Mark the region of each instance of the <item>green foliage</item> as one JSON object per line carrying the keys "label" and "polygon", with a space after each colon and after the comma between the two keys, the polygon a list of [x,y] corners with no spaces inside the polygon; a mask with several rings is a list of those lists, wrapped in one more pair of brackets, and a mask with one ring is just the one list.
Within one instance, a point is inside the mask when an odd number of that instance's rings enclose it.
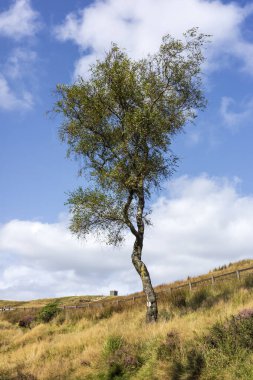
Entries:
{"label": "green foliage", "polygon": [[114,352],[118,350],[124,345],[124,341],[122,337],[120,336],[114,335],[110,335],[112,336],[109,336],[104,346],[104,354],[107,358],[110,355],[116,353]]}
{"label": "green foliage", "polygon": [[42,322],[47,323],[51,321],[60,311],[59,307],[57,302],[52,302],[54,303],[50,303],[42,308],[39,313],[38,316],[38,320]]}
{"label": "green foliage", "polygon": [[124,224],[124,217],[122,207],[123,194],[112,194],[101,191],[98,187],[92,190],[79,188],[70,194],[67,204],[71,205],[71,211],[73,215],[73,222],[70,227],[71,231],[79,236],[85,236],[92,232],[96,232],[98,236],[101,231],[107,231],[107,243],[117,245],[122,242],[122,233],[126,227]]}
{"label": "green foliage", "polygon": [[[85,189],[79,189],[70,194],[68,201],[72,214],[71,230],[79,236],[86,236],[90,233],[106,234],[108,244],[121,244],[125,228],[137,235],[135,227],[138,203],[141,197],[148,198],[154,188],[159,188],[162,180],[172,174],[177,164],[177,159],[170,150],[172,137],[182,129],[186,123],[195,119],[197,109],[205,108],[205,101],[201,88],[201,65],[204,60],[202,50],[207,38],[196,29],[192,29],[183,35],[183,40],[177,40],[168,35],[163,38],[159,51],[154,55],[138,61],[131,60],[124,51],[114,44],[103,60],[90,67],[90,76],[88,80],[81,78],[73,85],[57,85],[58,100],[55,105],[54,111],[62,115],[64,119],[60,129],[60,138],[68,144],[68,153],[80,158],[82,167],[79,173],[91,181]],[[147,209],[141,213],[142,222],[150,223],[147,217],[149,210]]]}

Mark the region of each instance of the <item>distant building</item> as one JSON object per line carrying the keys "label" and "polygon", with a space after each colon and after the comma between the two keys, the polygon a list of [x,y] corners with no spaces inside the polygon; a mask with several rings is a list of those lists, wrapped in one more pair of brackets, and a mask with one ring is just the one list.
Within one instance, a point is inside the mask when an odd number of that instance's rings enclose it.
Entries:
{"label": "distant building", "polygon": [[110,292],[110,296],[117,296],[118,295],[118,291],[116,290],[111,290]]}

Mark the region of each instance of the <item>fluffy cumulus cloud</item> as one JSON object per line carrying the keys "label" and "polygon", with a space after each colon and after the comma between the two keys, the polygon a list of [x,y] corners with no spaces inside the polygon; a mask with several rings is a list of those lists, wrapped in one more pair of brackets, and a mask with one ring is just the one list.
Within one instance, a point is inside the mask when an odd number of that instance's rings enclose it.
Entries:
{"label": "fluffy cumulus cloud", "polygon": [[[147,229],[143,257],[149,268],[154,284],[164,283],[191,275],[203,273],[218,265],[252,256],[253,244],[252,226],[253,222],[253,196],[241,197],[237,190],[238,180],[230,181],[203,175],[195,178],[181,177],[167,184],[164,194],[153,205],[153,226]],[[90,237],[85,241],[78,241],[68,232],[65,221],[60,221],[54,224],[48,224],[36,221],[13,220],[8,223],[0,226],[0,242],[1,264],[0,298],[25,299],[49,296],[58,296],[80,294],[108,294],[109,290],[116,288],[123,294],[141,289],[141,283],[131,263],[130,253],[133,240],[131,236],[127,237],[125,245],[120,249],[102,245]]]}
{"label": "fluffy cumulus cloud", "polygon": [[112,40],[127,49],[128,53],[137,58],[157,50],[161,42],[161,37],[169,33],[177,37],[181,37],[183,32],[195,26],[199,27],[202,32],[212,35],[212,44],[209,50],[209,67],[215,67],[232,55],[243,61],[243,67],[253,74],[253,45],[245,40],[241,32],[241,28],[245,20],[253,11],[252,5],[242,6],[233,2],[229,3],[218,0],[214,1],[200,0],[127,0],[98,0],[76,13],[69,13],[64,22],[55,29],[56,37],[63,41],[70,40],[77,44],[85,54],[76,62],[75,74],[86,76],[89,65],[104,54],[105,50],[109,48]]}
{"label": "fluffy cumulus cloud", "polygon": [[32,107],[33,103],[33,101],[31,93],[25,90],[22,91],[21,94],[17,94],[10,86],[8,82],[4,76],[0,74],[0,108],[5,109],[3,110],[24,109],[28,109]]}
{"label": "fluffy cumulus cloud", "polygon": [[24,110],[30,109],[33,104],[33,97],[31,92],[28,88],[27,84],[31,84],[33,72],[32,66],[36,58],[36,53],[27,47],[20,47],[21,40],[31,38],[38,32],[41,27],[40,17],[38,12],[33,9],[29,0],[17,0],[12,2],[9,9],[0,12],[0,37],[14,40],[15,47],[5,59],[0,61],[0,109],[10,111],[15,109]]}
{"label": "fluffy cumulus cloud", "polygon": [[12,3],[9,9],[4,11],[0,13],[0,35],[8,37],[13,39],[18,40],[25,37],[33,36],[37,32],[40,27],[39,14],[31,7],[30,0],[17,0]]}

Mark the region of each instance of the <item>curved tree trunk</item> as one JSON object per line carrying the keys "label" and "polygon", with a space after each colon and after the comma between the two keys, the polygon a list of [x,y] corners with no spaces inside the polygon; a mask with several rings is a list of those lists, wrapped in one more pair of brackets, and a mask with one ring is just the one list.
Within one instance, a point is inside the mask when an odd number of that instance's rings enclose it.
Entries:
{"label": "curved tree trunk", "polygon": [[143,289],[144,292],[146,296],[147,302],[146,321],[147,323],[154,322],[157,320],[158,311],[157,304],[156,296],[152,285],[149,273],[146,266],[141,259],[142,249],[142,242],[138,241],[138,239],[135,240],[132,256],[132,262],[136,270],[140,276],[142,281]]}
{"label": "curved tree trunk", "polygon": [[156,297],[151,281],[149,273],[146,266],[142,260],[142,253],[144,234],[144,228],[145,230],[143,214],[145,202],[144,192],[143,185],[143,180],[141,180],[139,184],[139,188],[136,192],[138,199],[137,211],[136,218],[137,230],[132,223],[129,217],[128,212],[130,206],[132,202],[134,194],[133,190],[129,192],[128,199],[124,207],[124,218],[125,222],[134,236],[135,236],[135,241],[132,254],[132,262],[136,270],[140,276],[142,281],[143,289],[147,299],[147,308],[146,319],[147,323],[154,322],[157,320],[158,311]]}

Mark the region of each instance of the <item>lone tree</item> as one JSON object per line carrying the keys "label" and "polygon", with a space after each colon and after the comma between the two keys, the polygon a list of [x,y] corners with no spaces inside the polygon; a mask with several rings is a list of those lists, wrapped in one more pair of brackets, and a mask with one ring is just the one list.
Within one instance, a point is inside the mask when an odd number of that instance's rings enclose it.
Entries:
{"label": "lone tree", "polygon": [[81,158],[82,167],[79,174],[85,178],[85,187],[70,193],[68,201],[72,216],[70,228],[72,232],[80,237],[85,237],[91,233],[95,233],[106,239],[107,243],[116,246],[123,242],[125,231],[130,230],[134,237],[132,256],[132,262],[142,281],[143,289],[147,299],[147,322],[156,321],[158,312],[156,297],[147,268],[142,259],[142,255],[145,225],[150,223],[148,216],[150,212],[147,203],[155,189],[160,188],[161,182],[173,173],[177,160],[170,150],[172,136],[182,130],[183,126],[196,117],[196,109],[204,109],[205,101],[201,88],[201,64],[203,60],[202,48],[206,41],[206,36],[199,33],[197,29],[192,29],[184,34],[183,40],[177,40],[168,35],[163,38],[159,51],[155,54],[140,60],[132,60],[114,43],[103,60],[91,66],[89,79],[80,78],[74,85],[57,85],[58,99],[55,104],[54,111],[62,114],[64,118],[60,128],[60,138],[68,144],[68,154],[73,153],[76,158]]}

